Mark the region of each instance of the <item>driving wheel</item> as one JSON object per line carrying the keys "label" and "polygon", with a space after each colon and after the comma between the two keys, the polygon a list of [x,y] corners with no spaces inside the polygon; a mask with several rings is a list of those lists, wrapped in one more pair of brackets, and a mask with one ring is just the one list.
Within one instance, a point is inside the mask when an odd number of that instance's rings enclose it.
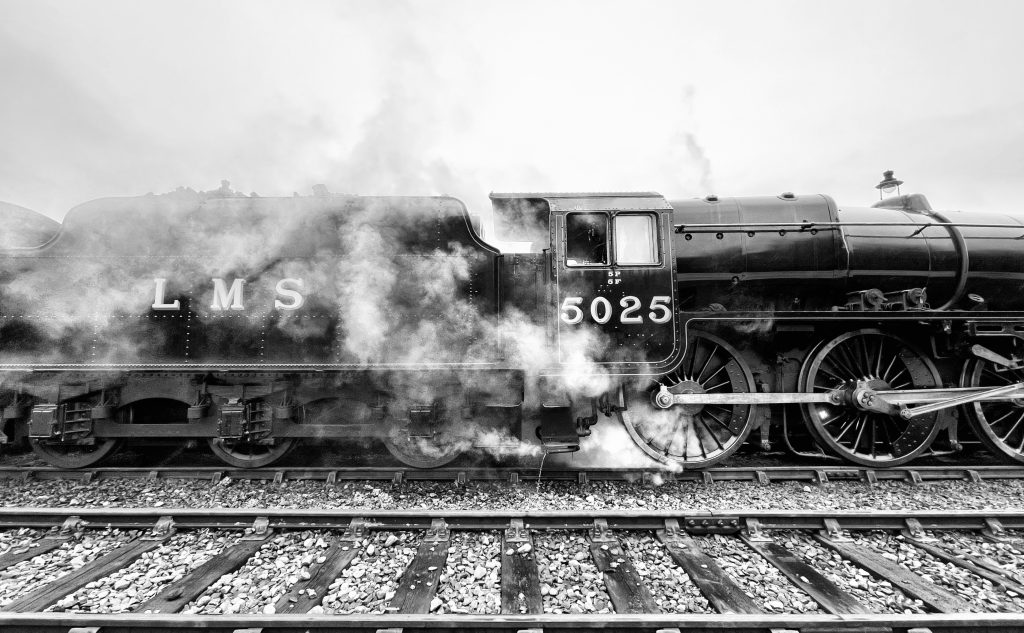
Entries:
{"label": "driving wheel", "polygon": [[[937,369],[929,358],[901,337],[875,329],[863,329],[845,333],[821,344],[811,352],[801,369],[799,389],[805,392],[823,393],[856,384],[875,391],[922,389],[942,386]],[[889,467],[904,464],[921,454],[933,441],[941,425],[938,411],[906,420],[896,415],[862,410],[847,404],[812,403],[802,406],[803,417],[810,433],[820,444],[834,454],[852,463],[873,467]]]}
{"label": "driving wheel", "polygon": [[666,409],[656,406],[652,399],[663,386],[672,394],[695,394],[754,393],[754,385],[751,373],[739,353],[725,341],[713,335],[697,332],[690,336],[682,363],[676,370],[663,376],[653,383],[626,391],[626,408],[617,412],[628,433],[643,452],[661,462],[677,468],[703,468],[719,463],[737,450],[748,435],[752,426],[754,406],[747,404],[720,405],[710,404],[673,405]]}

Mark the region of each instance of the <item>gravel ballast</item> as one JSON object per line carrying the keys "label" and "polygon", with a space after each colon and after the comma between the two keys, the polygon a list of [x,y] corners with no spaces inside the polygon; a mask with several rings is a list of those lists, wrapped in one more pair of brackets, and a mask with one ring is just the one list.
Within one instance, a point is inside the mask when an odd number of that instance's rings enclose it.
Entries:
{"label": "gravel ballast", "polygon": [[[1024,584],[1024,545],[1019,536],[1017,542],[995,542],[973,536],[969,533],[953,531],[933,531],[928,534],[937,539],[940,546],[952,554],[963,557],[980,557],[986,562],[992,563],[1014,574],[1019,583]],[[1013,537],[1012,533],[1008,536]]]}
{"label": "gravel ballast", "polygon": [[989,580],[975,575],[951,563],[946,563],[906,541],[902,535],[878,531],[866,534],[855,532],[850,534],[859,547],[869,547],[885,558],[902,566],[918,575],[923,579],[941,586],[958,595],[981,611],[1014,612],[1024,611],[1024,597],[1009,594],[1004,588],[995,586]]}
{"label": "gravel ballast", "polygon": [[310,613],[364,614],[368,613],[379,614],[385,613],[388,605],[395,595],[398,584],[406,568],[413,558],[423,533],[419,531],[378,532],[363,540],[360,553],[329,587],[320,607],[315,607]]}
{"label": "gravel ballast", "polygon": [[716,511],[737,509],[816,510],[879,510],[900,511],[961,509],[966,510],[1017,509],[1024,494],[1024,480],[994,480],[979,484],[961,481],[944,481],[916,487],[902,482],[882,481],[873,486],[858,482],[839,482],[815,485],[786,482],[762,486],[743,482],[719,482],[709,485],[692,482],[669,482],[659,486],[625,482],[593,482],[584,487],[571,482],[543,482],[538,489],[534,484],[515,486],[502,482],[471,482],[462,486],[449,482],[407,482],[399,487],[384,483],[341,482],[330,486],[321,481],[292,481],[279,485],[264,481],[233,480],[222,484],[191,480],[102,479],[86,485],[73,481],[5,481],[1,493],[8,507],[126,507],[219,508],[394,509],[538,510],[568,508],[599,511],[604,509],[675,510],[694,509]]}
{"label": "gravel ballast", "polygon": [[551,531],[534,534],[534,544],[538,566],[544,612],[557,614],[566,613],[578,614],[585,613],[610,613],[614,611],[604,586],[603,575],[592,560],[587,539],[577,532]]}
{"label": "gravel ballast", "polygon": [[[30,593],[36,589],[84,566],[88,563],[140,535],[137,531],[127,531],[116,529],[77,532],[75,538],[55,549],[19,563],[0,572],[0,604],[5,604]],[[71,607],[74,603],[70,597],[63,597],[56,604],[59,609]]]}
{"label": "gravel ballast", "polygon": [[66,608],[54,607],[48,610],[93,613],[120,613],[130,611],[159,594],[168,585],[177,581],[237,541],[237,534],[198,530],[175,534],[156,549],[142,554],[136,561],[106,577],[89,583],[64,601]]}
{"label": "gravel ballast", "polygon": [[715,612],[685,571],[673,561],[660,541],[649,533],[637,531],[630,531],[622,534],[620,539],[634,566],[640,579],[650,591],[655,602],[663,613],[711,613]]}
{"label": "gravel ballast", "polygon": [[43,533],[37,530],[26,528],[0,531],[0,556],[12,550],[18,550],[25,547],[31,548],[36,544]]}
{"label": "gravel ballast", "polygon": [[182,613],[223,614],[246,613],[274,613],[274,603],[289,588],[301,579],[309,579],[308,567],[325,553],[328,547],[328,534],[316,531],[299,531],[273,536],[236,572],[222,576],[192,603],[186,606]]}
{"label": "gravel ballast", "polygon": [[766,560],[735,537],[714,535],[693,537],[702,551],[712,557],[766,613],[824,613],[813,599],[793,584]]}
{"label": "gravel ballast", "polygon": [[781,545],[807,562],[825,577],[855,598],[863,605],[876,613],[897,613],[910,614],[927,612],[922,602],[909,597],[886,580],[877,579],[868,572],[851,563],[835,552],[817,542],[807,534],[796,531],[780,530],[768,534]]}
{"label": "gravel ballast", "polygon": [[[273,482],[224,479],[219,484],[195,480],[98,479],[90,483],[67,480],[4,480],[0,486],[6,507],[125,508],[251,508],[371,510],[581,511],[666,510],[682,514],[692,511],[768,510],[837,511],[1017,510],[1024,495],[1024,481],[1006,480],[933,482],[921,487],[887,480],[872,486],[859,482],[836,481],[822,485],[788,482],[760,485],[744,482],[664,482],[659,485],[624,482],[591,482],[587,487],[563,481],[514,486],[504,482],[447,482],[407,481],[398,487],[387,482],[342,481],[329,485],[322,481]],[[256,556],[235,572],[220,578],[183,613],[273,613],[273,604],[324,555],[332,533],[308,530],[275,532]],[[239,534],[184,530],[127,567],[60,600],[53,610],[92,613],[130,611],[235,541]],[[387,614],[402,574],[413,558],[423,534],[415,531],[372,531],[358,545],[359,554],[320,597],[311,614]],[[594,565],[584,531],[533,532],[545,613],[613,613],[602,573]],[[496,614],[500,612],[501,532],[468,532],[452,529],[447,560],[431,610],[435,614]],[[820,607],[769,563],[734,537],[694,537],[767,613],[823,613]],[[885,581],[876,579],[810,538],[809,532],[771,530],[770,535],[876,613],[922,613],[928,609]],[[615,532],[659,608],[666,613],[714,613],[708,602],[651,531]],[[903,566],[962,596],[980,611],[1024,612],[1024,598],[938,560],[891,533],[869,536],[854,532],[855,537],[875,542],[876,551],[893,555]],[[5,604],[115,548],[139,533],[88,528],[56,550],[0,572],[0,605]],[[977,532],[935,531],[938,545],[960,555],[980,556],[1024,577],[1024,550],[1009,544],[983,541]],[[46,535],[37,530],[0,531],[0,554]]]}
{"label": "gravel ballast", "polygon": [[455,613],[496,614],[500,612],[501,603],[500,582],[501,560],[501,536],[498,532],[478,533],[452,532],[446,567],[439,580],[436,598],[440,603],[433,611],[437,613]]}

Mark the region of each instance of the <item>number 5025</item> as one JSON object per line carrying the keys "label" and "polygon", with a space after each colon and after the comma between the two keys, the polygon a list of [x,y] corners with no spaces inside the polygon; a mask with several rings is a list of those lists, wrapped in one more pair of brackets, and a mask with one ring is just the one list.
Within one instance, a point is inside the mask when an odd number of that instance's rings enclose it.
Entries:
{"label": "number 5025", "polygon": [[[624,296],[619,301],[619,305],[622,309],[619,315],[619,322],[623,324],[643,324],[644,318],[641,300],[635,296]],[[581,323],[585,317],[583,306],[584,297],[565,297],[560,308],[560,317],[563,322],[572,325]],[[667,296],[654,296],[651,300],[646,317],[652,322],[659,324],[668,322],[672,316],[669,304],[671,298]],[[606,297],[596,297],[589,304],[589,314],[593,321],[599,324],[607,323],[614,317],[614,310],[611,302]]]}

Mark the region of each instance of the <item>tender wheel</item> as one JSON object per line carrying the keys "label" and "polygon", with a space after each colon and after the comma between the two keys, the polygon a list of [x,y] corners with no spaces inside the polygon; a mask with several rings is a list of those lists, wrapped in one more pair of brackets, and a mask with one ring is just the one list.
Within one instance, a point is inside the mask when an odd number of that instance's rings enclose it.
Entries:
{"label": "tender wheel", "polygon": [[291,438],[280,438],[272,440],[269,444],[231,440],[220,438],[211,438],[208,443],[212,451],[217,457],[227,464],[237,468],[258,468],[267,466],[272,464],[285,455],[294,446],[295,440]]}
{"label": "tender wheel", "polygon": [[626,409],[618,412],[621,421],[636,444],[649,456],[663,463],[684,468],[705,468],[724,460],[740,447],[752,428],[754,406],[748,405],[698,405],[674,406],[664,409],[655,406],[651,398],[663,384],[673,393],[750,393],[754,391],[753,377],[738,352],[722,339],[706,333],[692,333],[683,361],[676,370],[645,388],[627,391]]}
{"label": "tender wheel", "polygon": [[[851,383],[860,382],[877,391],[932,388],[942,385],[939,374],[929,358],[900,337],[874,329],[865,329],[845,333],[819,346],[809,355],[802,368],[799,388],[806,392],[827,392]],[[806,404],[802,409],[808,429],[818,442],[836,455],[856,464],[873,467],[889,467],[904,464],[921,454],[933,441],[940,428],[938,413],[916,417],[909,421],[882,413],[863,411],[848,405]]]}
{"label": "tender wheel", "polygon": [[291,450],[297,441],[293,438],[285,438],[273,437],[275,411],[278,406],[285,406],[264,401],[246,404],[243,416],[251,416],[251,421],[242,423],[237,410],[231,412],[227,409],[221,411],[222,423],[226,423],[233,433],[240,435],[246,430],[250,433],[261,433],[269,429],[269,437],[248,439],[240,439],[220,437],[210,438],[208,442],[212,452],[226,464],[239,468],[258,468],[271,465]]}
{"label": "tender wheel", "polygon": [[[985,446],[995,454],[1016,462],[1024,463],[1024,399],[1016,399],[1005,401],[976,402],[962,407],[974,433]],[[961,387],[984,387],[995,388],[1024,381],[1024,370],[996,371],[994,364],[977,358],[965,364],[961,377]]]}
{"label": "tender wheel", "polygon": [[42,459],[53,466],[60,468],[71,469],[84,468],[96,466],[116,452],[123,444],[122,440],[115,438],[108,439],[86,438],[80,443],[61,443],[46,439],[29,438],[29,443],[33,451]]}
{"label": "tender wheel", "polygon": [[468,438],[456,434],[453,425],[441,411],[439,421],[434,425],[424,425],[410,417],[410,407],[401,403],[391,403],[385,420],[386,430],[383,441],[389,452],[401,463],[414,468],[438,468],[451,462],[469,447]]}
{"label": "tender wheel", "polygon": [[92,467],[97,465],[117,451],[121,445],[121,441],[117,439],[97,439],[93,445],[67,445],[56,443],[43,439],[29,439],[30,445],[33,451],[43,460],[57,468],[72,469]]}

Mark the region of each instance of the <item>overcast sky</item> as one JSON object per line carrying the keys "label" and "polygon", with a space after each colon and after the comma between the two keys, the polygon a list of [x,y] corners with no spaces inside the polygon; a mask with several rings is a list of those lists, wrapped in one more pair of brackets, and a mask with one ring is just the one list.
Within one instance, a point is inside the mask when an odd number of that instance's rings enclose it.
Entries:
{"label": "overcast sky", "polygon": [[268,195],[307,194],[317,182],[338,193],[417,195],[447,193],[461,197],[479,214],[489,191],[656,190],[670,197],[775,194],[784,191],[831,193],[842,205],[870,205],[883,168],[908,182],[903,192],[924,192],[938,209],[1018,210],[1024,193],[1024,35],[1024,3],[1015,1],[955,2],[922,1],[846,2],[513,1],[307,2],[70,1],[0,0],[0,199],[60,218],[73,206],[99,197],[165,192],[180,186],[212,190],[225,178],[238,190]]}

